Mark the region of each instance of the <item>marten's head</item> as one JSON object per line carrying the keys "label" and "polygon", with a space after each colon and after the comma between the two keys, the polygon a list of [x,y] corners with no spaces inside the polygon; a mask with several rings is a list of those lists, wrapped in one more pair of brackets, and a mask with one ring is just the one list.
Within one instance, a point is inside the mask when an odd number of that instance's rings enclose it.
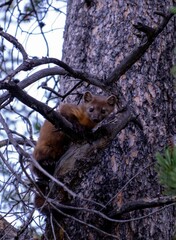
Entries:
{"label": "marten's head", "polygon": [[100,96],[94,95],[89,92],[85,92],[84,97],[84,105],[87,113],[91,121],[95,123],[96,124],[100,122],[105,118],[112,112],[113,112],[115,107],[116,102],[116,98],[114,95],[108,96],[110,97]]}

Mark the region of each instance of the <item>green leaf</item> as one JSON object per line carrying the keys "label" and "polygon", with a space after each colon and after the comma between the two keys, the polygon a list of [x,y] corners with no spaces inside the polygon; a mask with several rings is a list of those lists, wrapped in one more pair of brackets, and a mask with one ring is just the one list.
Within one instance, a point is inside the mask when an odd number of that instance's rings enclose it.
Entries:
{"label": "green leaf", "polygon": [[176,14],[176,7],[173,7],[170,9],[171,13]]}
{"label": "green leaf", "polygon": [[176,74],[176,66],[173,66],[171,69],[171,73],[175,78]]}
{"label": "green leaf", "polygon": [[176,193],[176,147],[172,148],[168,148],[161,154],[162,153],[157,153],[156,156],[157,162],[156,166],[156,170],[158,173],[159,182],[163,185],[167,194],[175,195]]}

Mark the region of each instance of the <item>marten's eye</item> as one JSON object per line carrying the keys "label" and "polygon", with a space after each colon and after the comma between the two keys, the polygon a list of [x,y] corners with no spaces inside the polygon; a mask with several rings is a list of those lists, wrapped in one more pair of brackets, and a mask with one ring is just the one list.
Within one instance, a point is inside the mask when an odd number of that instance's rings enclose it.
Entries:
{"label": "marten's eye", "polygon": [[89,109],[89,112],[93,112],[94,110],[93,106],[92,108],[91,106]]}
{"label": "marten's eye", "polygon": [[106,110],[105,109],[101,109],[101,113],[104,114],[106,113]]}

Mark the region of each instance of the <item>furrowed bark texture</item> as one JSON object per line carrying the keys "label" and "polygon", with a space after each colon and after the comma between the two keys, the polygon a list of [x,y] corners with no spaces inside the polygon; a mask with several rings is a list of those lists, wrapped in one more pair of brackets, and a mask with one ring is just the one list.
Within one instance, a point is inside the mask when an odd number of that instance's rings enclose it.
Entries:
{"label": "furrowed bark texture", "polygon": [[[155,153],[162,150],[168,143],[168,138],[176,133],[176,127],[174,98],[173,81],[170,70],[173,64],[174,32],[174,23],[172,19],[167,26],[140,60],[127,71],[114,86],[120,88],[127,102],[133,106],[143,125],[143,131],[132,123],[121,131],[111,145],[104,150],[99,151],[84,161],[93,162],[92,167],[78,169],[77,177],[74,182],[61,178],[70,188],[80,196],[105,205],[109,202],[105,211],[107,215],[116,207],[141,198],[154,198],[162,195],[162,189],[158,183],[154,165],[155,161]],[[85,1],[68,1],[67,19],[64,36],[63,61],[73,67],[105,79],[133,48],[140,42],[135,33],[134,24],[139,21],[151,27],[156,27],[163,17],[154,14],[154,10],[164,12],[174,3],[170,0],[157,1],[159,0],[123,1],[102,0],[92,1],[88,7]],[[173,207],[170,206],[146,218],[125,223],[108,223],[101,218],[87,212],[75,211],[74,216],[107,232],[114,235],[119,239],[140,239],[155,240],[172,239],[174,232],[174,223]],[[62,239],[60,234],[66,231],[70,239],[116,239],[106,235],[66,217],[60,217],[60,223],[65,231],[56,226],[58,239]],[[128,219],[140,217],[154,212],[156,208],[131,212],[122,215],[120,219]],[[101,208],[92,203],[77,199],[68,201],[69,204],[101,210]],[[66,92],[73,85],[75,80],[66,78],[62,80],[62,91]],[[52,232],[48,227],[48,235]]]}

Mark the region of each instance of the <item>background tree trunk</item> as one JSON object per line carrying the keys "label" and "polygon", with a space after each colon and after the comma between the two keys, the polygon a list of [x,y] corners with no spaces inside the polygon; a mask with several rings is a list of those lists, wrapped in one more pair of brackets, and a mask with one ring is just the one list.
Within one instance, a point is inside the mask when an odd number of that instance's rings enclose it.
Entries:
{"label": "background tree trunk", "polygon": [[[174,42],[174,24],[172,19],[167,26],[140,60],[131,67],[120,79],[118,83],[114,84],[114,88],[119,87],[124,95],[126,102],[132,105],[143,125],[143,130],[139,129],[135,124],[131,123],[121,131],[108,148],[97,153],[85,161],[97,161],[88,169],[84,170],[84,166],[77,174],[77,178],[74,183],[69,184],[66,179],[61,179],[75,192],[80,196],[104,205],[108,204],[105,212],[108,213],[128,202],[144,198],[154,198],[162,195],[162,189],[158,182],[155,166],[155,155],[157,151],[161,151],[168,143],[168,138],[176,133],[176,125],[174,99],[173,79],[169,71],[172,65]],[[154,11],[166,12],[173,3],[171,0],[159,1],[155,0],[113,1],[109,0],[103,1],[70,1],[68,3],[66,24],[64,36],[63,61],[75,68],[95,75],[99,78],[105,79],[133,48],[139,41],[133,24],[139,21],[154,28],[162,20],[161,16],[155,15]],[[133,219],[152,214],[145,218],[124,223],[110,223],[88,212],[74,211],[73,216],[115,236],[119,239],[163,239],[172,239],[174,232],[174,214],[173,205],[162,209],[158,208],[135,211],[121,215],[121,219]],[[60,215],[59,225],[55,224],[56,239],[67,239],[67,234],[72,239],[115,239],[78,222],[73,219],[67,218]],[[69,202],[86,208],[90,207],[98,210],[102,210],[92,203],[88,203],[79,199],[67,201]],[[75,80],[66,77],[69,81],[62,79],[61,84],[62,92],[66,91],[75,84]],[[51,235],[52,230],[47,219],[47,236]],[[65,238],[61,237],[65,230]],[[89,7],[85,2],[91,2]],[[82,91],[86,85],[77,91]],[[99,89],[93,90],[100,92]]]}

